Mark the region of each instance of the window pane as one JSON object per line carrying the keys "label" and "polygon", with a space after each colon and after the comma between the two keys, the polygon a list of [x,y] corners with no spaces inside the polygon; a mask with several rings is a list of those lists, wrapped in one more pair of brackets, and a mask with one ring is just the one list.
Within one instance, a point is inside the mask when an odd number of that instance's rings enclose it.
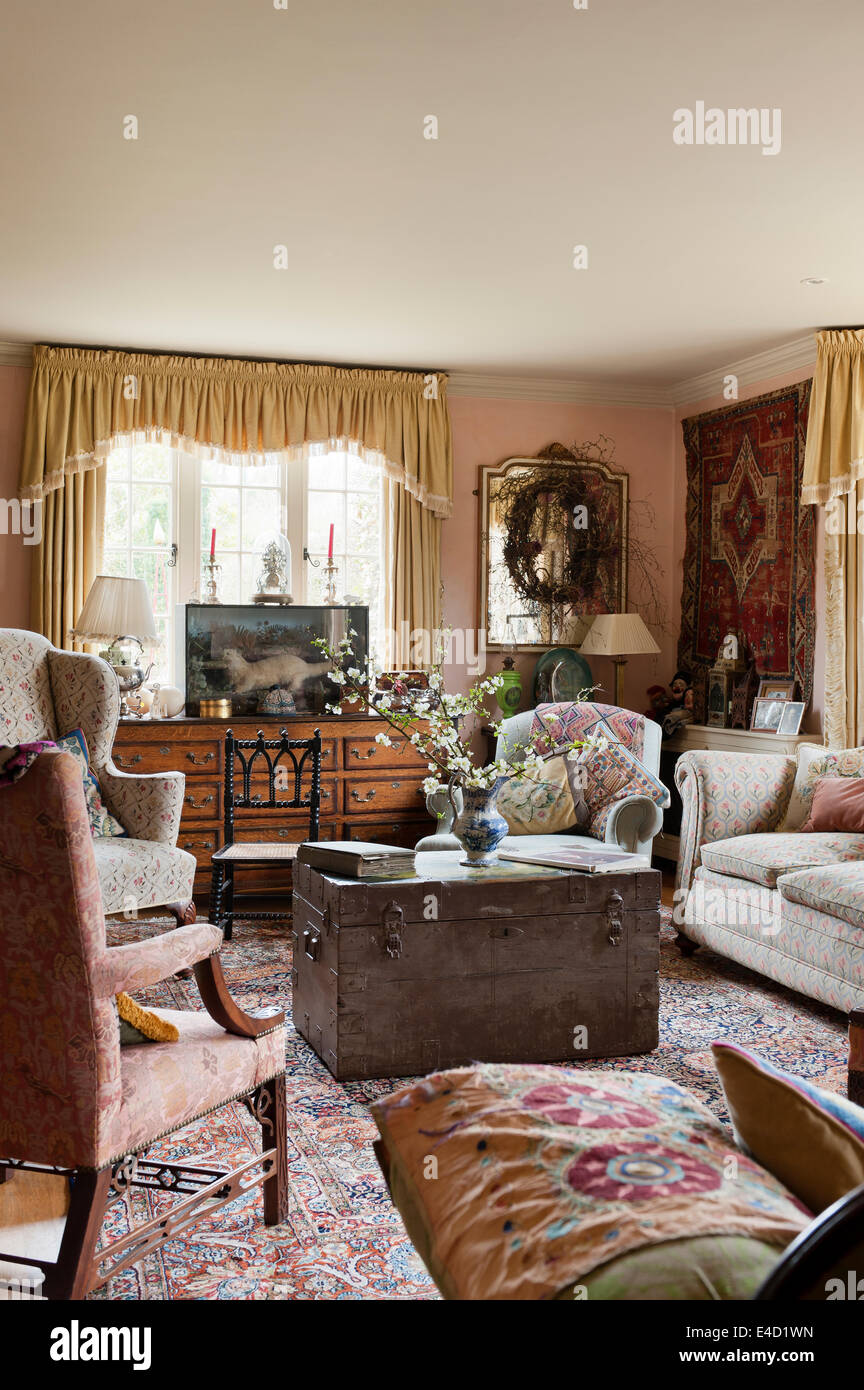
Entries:
{"label": "window pane", "polygon": [[201,507],[201,537],[202,553],[206,551],[205,559],[209,558],[211,531],[215,526],[217,533],[216,537],[217,557],[218,561],[220,550],[234,550],[240,547],[240,488],[228,488],[203,487]]}
{"label": "window pane", "polygon": [[[223,603],[240,603],[246,601],[247,596],[242,593],[240,578],[240,558],[238,554],[232,553],[219,552],[217,536],[217,563],[222,566],[220,596]],[[202,549],[201,572],[201,595],[203,600],[205,592],[205,583],[208,577],[206,566],[209,559],[209,546],[205,555]]]}
{"label": "window pane", "polygon": [[157,551],[132,551],[132,570],[134,577],[145,580],[155,614],[167,614],[170,610],[170,579],[165,554]]}
{"label": "window pane", "polygon": [[201,479],[203,484],[240,484],[244,470],[241,465],[233,465],[221,463],[214,460],[207,460],[201,462]]}
{"label": "window pane", "polygon": [[349,491],[368,491],[377,490],[380,477],[380,470],[376,467],[353,455],[348,455],[347,468],[347,487]]}
{"label": "window pane", "polygon": [[171,520],[170,487],[163,485],[138,485],[133,483],[132,544],[146,546],[165,543],[171,532]]}
{"label": "window pane", "polygon": [[347,560],[347,573],[339,593],[347,592],[360,597],[368,604],[371,610],[376,609],[380,576],[380,567],[378,559],[351,557]]}
{"label": "window pane", "polygon": [[347,495],[347,551],[372,556],[377,559],[380,553],[380,518],[379,495],[377,491],[370,493],[356,493]]}
{"label": "window pane", "polygon": [[129,480],[130,460],[130,451],[124,448],[116,450],[109,455],[106,466],[107,470],[107,479],[109,483],[113,481],[125,481]]}
{"label": "window pane", "polygon": [[331,523],[335,523],[334,550],[344,549],[345,525],[345,495],[337,493],[326,493],[310,491],[308,495],[308,535],[307,544],[310,551],[323,551],[326,557],[329,538],[329,528]]}
{"label": "window pane", "polygon": [[134,447],[132,451],[132,475],[134,480],[171,481],[171,450],[169,446],[147,444]]}
{"label": "window pane", "polygon": [[129,487],[125,484],[109,483],[107,488],[105,530],[105,545],[110,546],[125,546],[128,542],[129,514]]}
{"label": "window pane", "polygon": [[129,550],[110,549],[106,548],[104,554],[103,561],[104,573],[115,576],[129,577]]}
{"label": "window pane", "polygon": [[[280,496],[279,490],[247,487],[243,491],[243,548],[248,551],[257,550],[265,534],[280,530],[281,515]],[[261,470],[248,470],[258,475]]]}
{"label": "window pane", "polygon": [[309,487],[316,489],[344,489],[346,480],[346,456],[342,453],[335,453],[326,455],[310,457],[308,470],[309,478]]}

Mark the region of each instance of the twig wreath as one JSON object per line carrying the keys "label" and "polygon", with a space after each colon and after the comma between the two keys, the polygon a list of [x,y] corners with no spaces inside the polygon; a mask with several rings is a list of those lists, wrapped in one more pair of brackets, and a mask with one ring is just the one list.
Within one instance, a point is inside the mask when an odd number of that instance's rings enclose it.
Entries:
{"label": "twig wreath", "polygon": [[[517,592],[527,603],[580,609],[595,595],[602,578],[618,571],[620,560],[634,568],[646,621],[665,628],[665,613],[658,582],[662,572],[653,549],[632,533],[628,524],[635,508],[653,531],[656,519],[649,502],[627,503],[628,515],[623,518],[592,464],[602,463],[611,473],[620,472],[614,464],[614,442],[603,434],[598,439],[568,448],[560,444],[549,445],[538,457],[538,467],[503,478],[495,492],[496,509],[504,535],[503,563]],[[614,594],[603,594],[612,612],[619,607]]]}

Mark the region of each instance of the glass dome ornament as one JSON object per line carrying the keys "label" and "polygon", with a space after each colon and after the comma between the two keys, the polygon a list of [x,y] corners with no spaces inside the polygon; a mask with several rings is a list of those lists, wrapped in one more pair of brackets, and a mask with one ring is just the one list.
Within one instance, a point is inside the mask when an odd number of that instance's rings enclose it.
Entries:
{"label": "glass dome ornament", "polygon": [[259,570],[257,578],[257,592],[252,595],[252,603],[260,605],[289,605],[294,601],[291,592],[292,560],[290,543],[286,536],[278,532],[264,534],[256,543],[255,549],[260,553]]}

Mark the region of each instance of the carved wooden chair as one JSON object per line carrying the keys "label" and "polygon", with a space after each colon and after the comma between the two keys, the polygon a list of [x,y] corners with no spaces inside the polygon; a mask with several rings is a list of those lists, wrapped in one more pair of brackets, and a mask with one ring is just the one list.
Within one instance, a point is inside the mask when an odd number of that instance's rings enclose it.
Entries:
{"label": "carved wooden chair", "polygon": [[[234,895],[236,867],[269,868],[295,861],[300,842],[285,838],[236,841],[235,812],[256,812],[254,827],[261,831],[259,816],[260,811],[308,810],[308,833],[300,839],[318,840],[320,811],[321,737],[317,728],[311,739],[291,740],[283,727],[279,739],[265,740],[262,730],[255,739],[241,740],[235,738],[231,729],[226,730],[224,788],[224,844],[211,858],[210,917],[224,932],[226,940],[231,940],[235,913]],[[242,912],[244,920],[290,921],[290,912],[247,911]],[[292,833],[289,827],[279,826],[276,834],[286,837]],[[281,797],[280,792],[294,788],[291,797]],[[308,790],[304,795],[303,782],[308,777]]]}
{"label": "carved wooden chair", "polygon": [[[15,1169],[47,1170],[73,1178],[68,1216],[56,1262],[0,1252],[0,1260],[42,1267],[47,1297],[77,1299],[218,1207],[263,1184],[265,1223],[285,1221],[288,1203],[284,1014],[252,1018],[238,1007],[227,991],[219,959],[221,933],[209,923],[196,922],[143,941],[107,948],[103,908],[80,772],[69,753],[46,749],[17,782],[0,788],[0,1177],[16,1180]],[[156,1140],[235,1099],[243,1099],[262,1126],[263,1151],[231,1172],[184,1163],[148,1162],[143,1155]],[[158,1011],[180,1031],[179,1042],[120,1046],[115,995],[150,985],[192,966],[206,1011]],[[97,1251],[106,1202],[129,1186],[170,1189],[182,1199],[167,1211]]]}

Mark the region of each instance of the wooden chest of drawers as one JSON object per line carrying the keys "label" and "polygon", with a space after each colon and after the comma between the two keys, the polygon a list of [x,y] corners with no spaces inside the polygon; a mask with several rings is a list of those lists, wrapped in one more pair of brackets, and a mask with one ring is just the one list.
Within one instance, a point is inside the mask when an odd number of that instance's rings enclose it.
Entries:
{"label": "wooden chest of drawers", "polygon": [[[375,743],[375,735],[388,727],[374,716],[316,716],[222,720],[184,717],[152,723],[135,719],[121,719],[114,746],[113,759],[120,770],[146,772],[182,771],[185,775],[184,808],[177,845],[196,855],[199,867],[195,882],[196,904],[206,906],[210,877],[210,855],[223,844],[224,734],[229,726],[237,738],[254,738],[260,728],[268,739],[276,737],[283,726],[292,738],[307,738],[319,727],[322,737],[320,838],[379,841],[411,847],[432,829],[420,785],[428,771],[425,760],[408,742],[393,735],[393,748]],[[237,814],[237,840],[300,841],[308,836],[306,811],[262,811]],[[290,870],[246,871],[242,885],[256,891],[281,891],[290,885]]]}

